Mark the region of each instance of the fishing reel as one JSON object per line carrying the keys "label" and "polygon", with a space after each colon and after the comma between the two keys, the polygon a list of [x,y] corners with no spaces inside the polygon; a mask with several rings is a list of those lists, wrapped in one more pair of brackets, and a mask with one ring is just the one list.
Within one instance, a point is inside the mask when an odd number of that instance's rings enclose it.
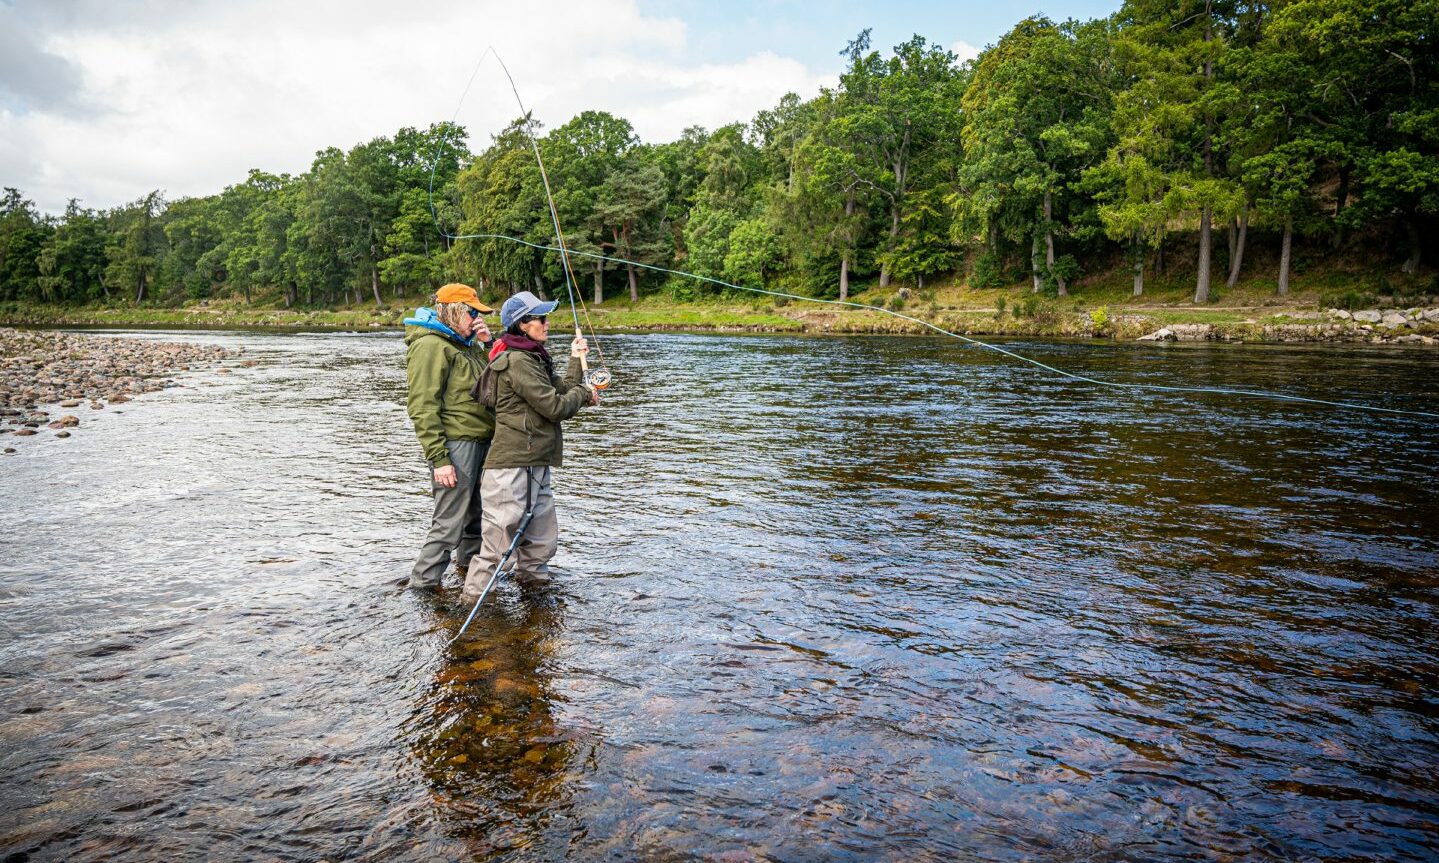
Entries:
{"label": "fishing reel", "polygon": [[605,390],[612,384],[612,376],[608,369],[601,368],[586,371],[586,382],[596,390]]}

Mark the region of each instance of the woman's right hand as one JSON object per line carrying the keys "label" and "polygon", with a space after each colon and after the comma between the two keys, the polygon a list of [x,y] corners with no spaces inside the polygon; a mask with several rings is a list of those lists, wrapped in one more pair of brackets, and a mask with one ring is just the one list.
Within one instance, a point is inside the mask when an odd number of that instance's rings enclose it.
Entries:
{"label": "woman's right hand", "polygon": [[600,401],[598,390],[591,384],[584,384],[585,388],[589,391],[589,405],[593,406],[597,406]]}

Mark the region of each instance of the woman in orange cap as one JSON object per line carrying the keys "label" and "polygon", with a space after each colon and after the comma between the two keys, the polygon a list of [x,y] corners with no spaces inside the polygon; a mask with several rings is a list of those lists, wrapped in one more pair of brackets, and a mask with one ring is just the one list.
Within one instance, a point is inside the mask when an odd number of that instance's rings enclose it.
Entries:
{"label": "woman in orange cap", "polygon": [[470,395],[486,363],[491,333],[480,315],[492,312],[468,285],[453,283],[442,286],[435,296],[433,308],[418,308],[414,317],[404,320],[408,385],[407,410],[431,470],[434,507],[432,523],[407,584],[419,590],[437,590],[454,549],[458,568],[462,576],[481,545],[481,510],[480,477],[494,429],[494,415]]}

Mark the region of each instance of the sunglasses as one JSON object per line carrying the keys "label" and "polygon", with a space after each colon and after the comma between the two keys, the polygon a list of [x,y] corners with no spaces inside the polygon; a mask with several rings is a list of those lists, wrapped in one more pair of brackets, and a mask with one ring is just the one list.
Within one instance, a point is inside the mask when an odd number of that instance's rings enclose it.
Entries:
{"label": "sunglasses", "polygon": [[469,315],[471,319],[476,319],[480,317],[482,313],[477,309],[472,307],[468,309]]}
{"label": "sunglasses", "polygon": [[527,323],[536,321],[547,325],[547,315],[527,315],[521,318],[520,323]]}

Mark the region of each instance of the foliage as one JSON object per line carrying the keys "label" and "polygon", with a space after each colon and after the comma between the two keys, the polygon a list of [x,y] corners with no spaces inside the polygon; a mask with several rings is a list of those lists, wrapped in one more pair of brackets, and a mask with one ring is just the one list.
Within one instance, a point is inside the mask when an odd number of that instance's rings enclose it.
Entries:
{"label": "foliage", "polygon": [[[673,142],[643,143],[626,118],[585,110],[547,133],[532,117],[517,118],[473,154],[464,129],[446,122],[318,152],[308,170],[292,176],[258,170],[214,195],[170,200],[157,188],[106,211],[72,200],[61,215],[41,214],[19,189],[7,188],[0,202],[0,301],[53,304],[235,302],[325,307],[426,298],[446,280],[470,281],[493,301],[521,287],[554,294],[569,280],[602,297],[620,288],[636,303],[651,293],[691,302],[725,293],[722,282],[821,297],[847,296],[853,282],[920,289],[967,273],[971,288],[1002,288],[1027,272],[1035,294],[1065,294],[1083,269],[1127,256],[1140,291],[1147,266],[1158,271],[1164,249],[1201,247],[1200,258],[1157,280],[1161,294],[1204,267],[1212,228],[1244,223],[1282,267],[1312,267],[1348,238],[1410,282],[1439,231],[1439,0],[1285,0],[1273,3],[1129,0],[1112,17],[1084,22],[1028,17],[968,64],[918,34],[887,51],[872,49],[867,29],[846,45],[838,83],[809,98],[790,93],[746,123],[687,129]],[[999,309],[1021,319],[1044,313],[1038,295]],[[535,148],[544,157],[556,211],[552,215]],[[556,221],[572,255],[569,272],[557,251]],[[660,274],[662,269],[687,270],[712,281]],[[1213,297],[1200,276],[1195,299]]]}

